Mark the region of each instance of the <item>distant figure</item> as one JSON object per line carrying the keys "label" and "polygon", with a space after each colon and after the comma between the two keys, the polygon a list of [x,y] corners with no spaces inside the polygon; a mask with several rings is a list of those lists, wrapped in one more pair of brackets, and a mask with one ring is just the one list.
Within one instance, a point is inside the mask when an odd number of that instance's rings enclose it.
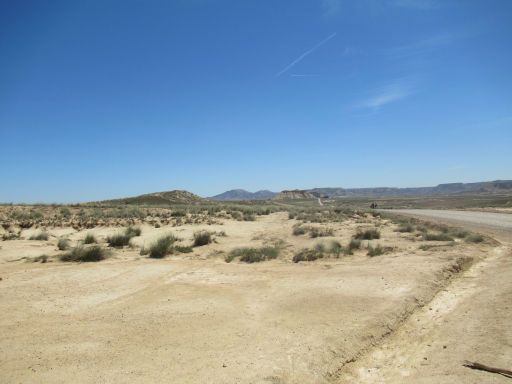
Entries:
{"label": "distant figure", "polygon": [[376,202],[372,202],[374,203],[371,203],[370,208],[373,209],[377,209],[378,206]]}

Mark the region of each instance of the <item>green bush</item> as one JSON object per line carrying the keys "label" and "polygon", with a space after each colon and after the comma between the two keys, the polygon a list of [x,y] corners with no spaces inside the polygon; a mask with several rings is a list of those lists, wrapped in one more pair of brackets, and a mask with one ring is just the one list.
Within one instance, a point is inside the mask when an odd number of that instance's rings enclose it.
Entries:
{"label": "green bush", "polygon": [[383,255],[383,254],[391,252],[394,249],[391,247],[383,247],[379,244],[378,244],[374,247],[373,247],[370,245],[368,245],[368,250],[367,255],[371,257]]}
{"label": "green bush", "polygon": [[349,243],[348,247],[349,251],[354,251],[352,250],[360,249],[361,247],[361,241],[353,238]]}
{"label": "green bush", "polygon": [[212,239],[211,233],[207,231],[199,231],[194,233],[194,237],[193,246],[197,247],[198,246],[202,246],[210,244],[213,240]]}
{"label": "green bush", "polygon": [[314,227],[310,227],[309,230],[309,234],[311,238],[324,237],[329,236],[333,236],[334,233],[332,229],[330,228],[324,228]]}
{"label": "green bush", "polygon": [[103,260],[108,257],[108,252],[103,248],[99,246],[84,247],[80,246],[74,248],[70,251],[65,253],[60,256],[60,260],[66,262],[95,262]]}
{"label": "green bush", "polygon": [[158,259],[163,258],[167,255],[172,252],[172,246],[175,241],[175,237],[171,235],[167,235],[159,239],[150,247],[149,252],[149,257]]}
{"label": "green bush", "polygon": [[363,240],[367,240],[380,239],[380,231],[374,228],[370,229],[367,229],[363,231],[358,231],[354,236],[355,239]]}
{"label": "green bush", "polygon": [[411,224],[406,224],[402,225],[397,228],[397,232],[404,233],[414,232],[414,226]]}
{"label": "green bush", "polygon": [[38,240],[47,241],[49,237],[47,232],[40,232],[38,233],[33,235],[29,237],[29,240]]}
{"label": "green bush", "polygon": [[88,233],[84,239],[84,244],[93,244],[97,243],[97,241],[93,234]]}
{"label": "green bush", "polygon": [[293,259],[292,259],[294,263],[297,263],[301,261],[313,261],[324,257],[324,254],[315,249],[303,249],[294,255]]}
{"label": "green bush", "polygon": [[449,234],[441,232],[437,233],[429,232],[424,232],[422,236],[423,236],[423,240],[430,241],[452,241],[454,240]]}
{"label": "green bush", "polygon": [[240,262],[251,263],[260,262],[277,258],[280,251],[279,247],[265,246],[258,248],[250,248],[246,247],[233,249],[225,258],[225,261],[229,263],[235,259],[235,258],[239,258]]}
{"label": "green bush", "polygon": [[58,240],[57,246],[59,250],[63,251],[68,249],[69,247],[69,240],[67,239],[62,238]]}
{"label": "green bush", "polygon": [[293,232],[292,230],[293,235],[297,236],[305,234],[307,231],[307,229],[305,227],[297,225],[296,224],[293,228]]}
{"label": "green bush", "polygon": [[111,236],[107,237],[107,243],[108,243],[110,247],[115,247],[119,248],[128,245],[130,241],[131,237],[125,234],[116,234]]}
{"label": "green bush", "polygon": [[141,230],[139,227],[133,227],[131,226],[127,228],[125,232],[125,235],[130,237],[135,237],[140,236],[142,231]]}
{"label": "green bush", "polygon": [[467,242],[476,243],[480,243],[484,241],[484,237],[482,235],[476,234],[470,234],[472,235],[468,235],[465,240]]}
{"label": "green bush", "polygon": [[182,253],[189,253],[193,252],[193,248],[190,246],[182,246],[177,245],[172,248],[177,252]]}

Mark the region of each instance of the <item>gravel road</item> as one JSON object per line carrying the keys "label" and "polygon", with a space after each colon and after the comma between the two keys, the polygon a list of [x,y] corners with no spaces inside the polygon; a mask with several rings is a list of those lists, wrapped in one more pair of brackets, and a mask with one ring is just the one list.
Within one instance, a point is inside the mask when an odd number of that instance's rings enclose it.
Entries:
{"label": "gravel road", "polygon": [[501,240],[512,241],[512,214],[471,211],[439,210],[417,209],[408,209],[398,210],[385,210],[388,212],[403,214],[421,218],[436,219],[443,222],[458,224],[482,232],[491,233]]}

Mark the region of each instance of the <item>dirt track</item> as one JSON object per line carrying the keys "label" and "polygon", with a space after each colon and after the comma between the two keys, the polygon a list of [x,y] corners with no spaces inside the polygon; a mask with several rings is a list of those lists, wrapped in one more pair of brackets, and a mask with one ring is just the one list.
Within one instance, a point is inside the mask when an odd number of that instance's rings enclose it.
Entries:
{"label": "dirt track", "polygon": [[[510,379],[496,374],[471,370],[462,366],[462,360],[470,360],[511,370],[512,354],[512,270],[511,244],[505,242],[487,258],[478,262],[444,290],[433,301],[410,317],[402,327],[383,343],[367,352],[364,357],[344,367],[339,381],[343,383],[472,383],[509,383]],[[487,233],[493,233],[503,241],[509,240],[512,229],[512,216],[507,214],[471,212],[421,210],[403,210],[403,214],[455,223],[472,228],[485,229]]]}

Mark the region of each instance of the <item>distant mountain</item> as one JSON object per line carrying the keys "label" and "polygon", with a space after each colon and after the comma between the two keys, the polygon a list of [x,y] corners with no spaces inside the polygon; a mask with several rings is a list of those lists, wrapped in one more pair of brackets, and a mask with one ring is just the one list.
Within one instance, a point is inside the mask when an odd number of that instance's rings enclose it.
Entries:
{"label": "distant mountain", "polygon": [[497,193],[512,192],[512,180],[497,180],[496,181],[469,183],[458,183],[440,184],[434,187],[400,188],[383,187],[369,188],[351,188],[347,189],[341,188],[315,188],[307,191],[325,198],[349,197],[372,197],[376,198],[380,197],[436,195],[443,195],[467,193],[484,193],[488,194]]}
{"label": "distant mountain", "polygon": [[102,203],[128,204],[141,205],[157,205],[180,204],[189,204],[202,202],[204,199],[190,192],[183,190],[174,190],[172,191],[158,192],[141,195],[133,197],[104,201]]}
{"label": "distant mountain", "polygon": [[298,190],[284,190],[274,197],[275,200],[295,200],[314,199],[318,197],[316,194],[305,190],[300,190],[296,189]]}
{"label": "distant mountain", "polygon": [[209,198],[210,200],[225,201],[235,201],[258,200],[264,200],[271,199],[278,194],[268,190],[262,190],[255,192],[250,192],[243,189],[233,189],[235,190],[230,190],[220,194],[214,196]]}

